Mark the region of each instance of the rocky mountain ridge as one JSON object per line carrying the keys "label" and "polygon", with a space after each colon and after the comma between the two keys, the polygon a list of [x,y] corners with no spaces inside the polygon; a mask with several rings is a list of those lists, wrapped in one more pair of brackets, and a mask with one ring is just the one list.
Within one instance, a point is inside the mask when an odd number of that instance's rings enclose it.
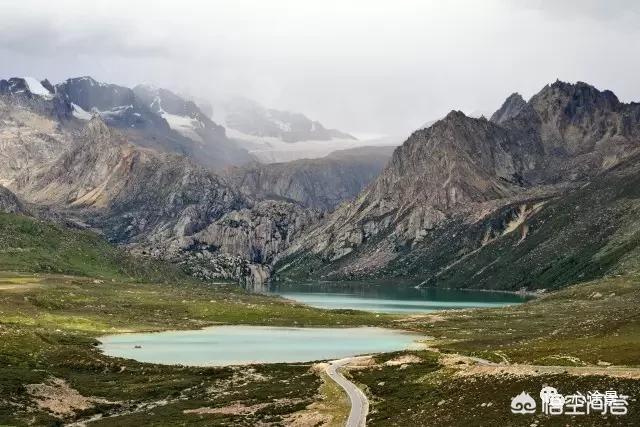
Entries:
{"label": "rocky mountain ridge", "polygon": [[[591,182],[637,154],[640,148],[638,104],[621,104],[611,92],[598,90],[584,83],[572,84],[558,82],[547,86],[525,103],[517,96],[511,96],[489,121],[483,118],[475,119],[454,111],[427,129],[417,131],[397,150],[382,174],[363,191],[354,202],[344,205],[281,256],[277,268],[282,278],[346,278],[410,276],[420,283],[432,277],[431,285],[441,284],[432,275],[470,255],[496,245],[513,231],[503,234],[505,229],[524,229],[544,211],[548,200],[566,200],[576,189]],[[495,286],[512,289],[532,284],[512,278]],[[501,264],[499,259],[488,256],[476,272],[491,264],[497,272]],[[447,286],[474,286],[473,275]],[[535,239],[535,233],[525,233],[523,239]],[[551,258],[541,257],[541,263],[551,262]],[[470,240],[475,243],[459,245]]]}
{"label": "rocky mountain ridge", "polygon": [[110,126],[118,129],[134,144],[164,152],[185,155],[195,162],[209,168],[220,169],[230,166],[243,164],[253,160],[247,151],[226,137],[224,128],[211,121],[194,103],[187,101],[167,90],[140,86],[133,89],[113,84],[98,82],[89,76],[70,78],[60,84],[52,85],[46,80],[40,83],[31,78],[31,86],[39,85],[35,92],[31,92],[27,79],[15,78],[0,81],[0,95],[4,95],[5,101],[24,107],[37,114],[43,114],[58,121],[65,127],[79,128],[96,114]]}

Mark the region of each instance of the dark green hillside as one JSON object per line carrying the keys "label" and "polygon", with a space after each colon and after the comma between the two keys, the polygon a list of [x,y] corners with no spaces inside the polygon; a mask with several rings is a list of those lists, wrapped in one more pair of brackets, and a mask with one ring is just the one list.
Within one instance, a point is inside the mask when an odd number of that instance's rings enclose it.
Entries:
{"label": "dark green hillside", "polygon": [[135,258],[124,251],[111,245],[98,235],[88,231],[75,230],[22,215],[0,213],[0,271],[11,271],[68,274],[110,279],[114,278],[138,280],[163,281],[180,279],[185,280],[186,276],[171,267],[150,261]]}
{"label": "dark green hillside", "polygon": [[[496,215],[468,230],[453,227],[453,234],[466,235],[464,242],[455,245],[449,230],[400,265],[391,265],[393,274],[403,270],[413,277],[425,277],[429,286],[466,287],[515,290],[524,287],[529,289],[548,288],[555,289],[571,284],[602,277],[610,273],[637,272],[640,237],[640,165],[637,158],[633,158],[581,188],[547,201],[531,214],[511,233],[500,235],[508,221],[503,218],[516,210],[515,206],[505,208]],[[482,246],[482,240],[488,232],[495,240]],[[529,202],[527,208],[532,209],[539,201]]]}

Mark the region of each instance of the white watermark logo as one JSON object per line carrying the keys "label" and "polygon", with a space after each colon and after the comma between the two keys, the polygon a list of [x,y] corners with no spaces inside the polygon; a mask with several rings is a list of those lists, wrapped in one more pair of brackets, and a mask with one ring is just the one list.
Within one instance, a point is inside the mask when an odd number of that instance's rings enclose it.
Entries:
{"label": "white watermark logo", "polygon": [[513,413],[524,414],[530,414],[535,413],[536,409],[536,401],[527,393],[523,391],[522,393],[512,399],[511,404],[511,409]]}
{"label": "white watermark logo", "polygon": [[[578,392],[571,394],[564,395],[559,393],[557,388],[547,386],[542,388],[539,394],[541,405],[541,413],[547,415],[587,415],[591,414],[612,415],[616,416],[628,414],[628,402],[629,396],[620,394],[616,391],[605,391],[603,394],[598,391],[590,391],[585,394]],[[511,400],[511,411],[515,414],[532,414],[536,412],[537,404],[534,398],[528,393],[524,391]]]}

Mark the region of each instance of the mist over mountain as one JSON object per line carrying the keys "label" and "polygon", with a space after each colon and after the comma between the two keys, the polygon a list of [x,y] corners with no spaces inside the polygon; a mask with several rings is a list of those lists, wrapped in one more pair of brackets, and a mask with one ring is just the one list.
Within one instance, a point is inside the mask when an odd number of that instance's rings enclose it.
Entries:
{"label": "mist over mountain", "polygon": [[224,117],[224,122],[227,127],[251,136],[276,138],[289,143],[293,143],[301,141],[324,141],[334,139],[357,139],[347,133],[334,129],[327,129],[320,122],[311,120],[303,114],[266,108],[254,101],[244,98],[233,98],[219,107],[222,111],[217,113]]}
{"label": "mist over mountain", "polygon": [[248,152],[227,138],[223,127],[216,124],[200,111],[194,103],[189,102],[166,90],[153,90],[140,86],[135,90],[117,85],[98,82],[90,77],[69,78],[61,84],[52,85],[46,81],[49,89],[33,79],[31,85],[36,89],[31,89],[26,79],[16,78],[0,81],[0,93],[18,95],[16,102],[27,103],[37,111],[61,120],[70,121],[75,117],[76,127],[91,119],[94,115],[98,115],[109,125],[126,134],[130,141],[138,145],[166,152],[185,155],[203,166],[215,169],[219,169],[248,162],[253,159]]}

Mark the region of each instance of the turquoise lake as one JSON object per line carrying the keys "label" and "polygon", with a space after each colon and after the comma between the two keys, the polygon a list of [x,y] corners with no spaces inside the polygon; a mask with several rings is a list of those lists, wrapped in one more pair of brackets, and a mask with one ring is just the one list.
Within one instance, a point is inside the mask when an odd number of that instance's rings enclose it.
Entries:
{"label": "turquoise lake", "polygon": [[219,366],[258,363],[290,363],[334,359],[365,354],[395,351],[421,347],[417,341],[425,337],[407,332],[371,327],[345,328],[303,328],[244,326],[217,326],[200,330],[151,333],[137,333],[106,336],[101,338],[101,349],[106,355],[133,359],[143,362],[197,366]]}
{"label": "turquoise lake", "polygon": [[477,307],[497,307],[524,302],[531,298],[515,294],[507,293],[433,288],[419,289],[399,283],[388,282],[382,283],[336,282],[313,282],[293,285],[286,284],[275,287],[270,291],[284,297],[315,307],[329,309],[347,309],[362,310],[383,313],[421,313],[439,310],[472,308]]}
{"label": "turquoise lake", "polygon": [[[334,359],[365,354],[388,352],[420,347],[419,341],[426,337],[403,331],[369,327],[347,328],[305,328],[250,326],[218,326],[198,330],[124,334],[101,337],[101,349],[106,355],[133,359],[143,362],[197,366],[219,366],[258,363],[290,363]],[[528,298],[514,294],[442,289],[420,289],[396,283],[347,283],[315,282],[311,283],[282,286],[272,289],[273,293],[316,307],[331,309],[353,309],[384,313],[421,313],[439,310],[485,307],[495,307],[525,302]]]}

